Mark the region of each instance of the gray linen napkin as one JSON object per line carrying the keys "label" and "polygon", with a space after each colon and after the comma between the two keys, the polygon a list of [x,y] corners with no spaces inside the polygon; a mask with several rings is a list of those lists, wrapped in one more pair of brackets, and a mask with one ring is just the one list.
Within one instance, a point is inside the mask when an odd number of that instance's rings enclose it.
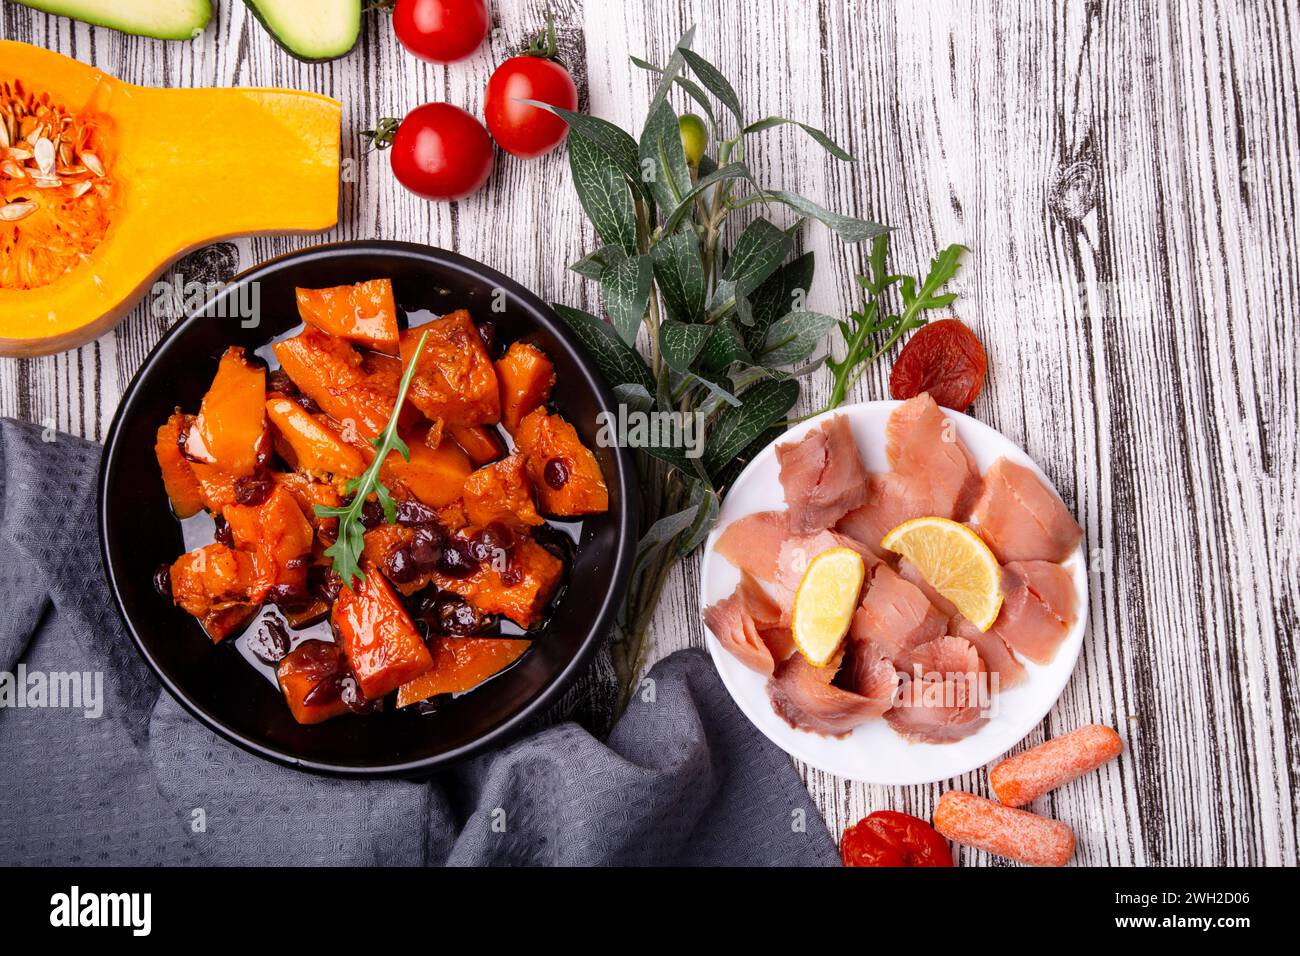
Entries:
{"label": "gray linen napkin", "polygon": [[264,762],[227,743],[196,722],[165,693],[141,661],[117,616],[103,576],[97,540],[94,487],[100,447],[12,421],[0,420],[0,678],[12,686],[20,664],[28,675],[78,671],[103,674],[102,716],[89,718],[83,709],[15,706],[0,696],[0,864],[114,865],[208,864],[475,865],[832,865],[838,862],[834,843],[788,759],[740,715],[702,651],[679,652],[655,665],[656,701],[634,701],[604,743],[573,722],[558,723],[426,781],[347,781],[309,775]]}

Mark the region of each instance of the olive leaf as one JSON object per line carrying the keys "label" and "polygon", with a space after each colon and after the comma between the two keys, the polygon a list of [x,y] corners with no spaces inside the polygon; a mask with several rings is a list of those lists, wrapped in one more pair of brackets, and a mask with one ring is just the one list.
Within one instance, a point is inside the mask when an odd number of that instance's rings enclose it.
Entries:
{"label": "olive leaf", "polygon": [[740,101],[732,85],[714,65],[690,49],[679,49],[679,51],[705,88],[709,90],[733,115],[740,126],[744,125]]}
{"label": "olive leaf", "polygon": [[706,371],[723,372],[736,362],[752,363],[753,359],[741,333],[729,318],[722,318],[711,327],[712,331],[700,355],[701,365]]}
{"label": "olive leaf", "polygon": [[714,474],[760,434],[788,412],[798,398],[800,387],[793,379],[765,379],[756,383],[743,393],[741,406],[723,409],[711,429],[704,453],[704,464],[710,474]]}
{"label": "olive leaf", "polygon": [[855,162],[856,158],[837,145],[824,131],[804,123],[778,116],[770,116],[746,126],[743,131],[746,135],[774,127],[787,124],[797,126],[803,130],[820,145],[838,159],[849,162]]}
{"label": "olive leaf", "polygon": [[603,301],[613,326],[622,340],[629,346],[634,344],[648,305],[653,275],[651,258],[647,255],[639,255],[622,260],[605,272],[600,279]]}
{"label": "olive leaf", "polygon": [[665,102],[667,95],[685,62],[685,55],[694,38],[696,26],[692,25],[684,33],[678,41],[666,66],[661,73],[661,77],[647,111],[647,115],[653,115],[661,104]]}
{"label": "olive leaf", "polygon": [[837,319],[833,316],[815,312],[793,312],[771,325],[766,337],[763,350],[759,354],[759,359],[767,365],[776,366],[791,365],[807,358],[826,334],[837,325]]}
{"label": "olive leaf", "polygon": [[855,243],[870,239],[888,231],[888,226],[833,212],[797,194],[780,190],[765,190],[765,196],[769,199],[779,201],[801,213],[817,220],[828,226],[846,242]]}
{"label": "olive leaf", "polygon": [[681,202],[666,216],[661,229],[663,236],[673,234],[679,224],[693,209],[695,197],[717,183],[732,179],[750,179],[750,172],[744,163],[735,162],[705,174],[704,165],[701,164],[701,176],[696,182],[684,195]]}
{"label": "olive leaf", "polygon": [[[673,77],[673,82],[684,90],[701,108],[705,113],[712,127],[716,129],[717,123],[711,104],[704,90],[697,84],[687,77],[678,75]],[[636,56],[630,56],[631,63],[647,71],[661,74],[665,73],[664,69]]]}
{"label": "olive leaf", "polygon": [[607,271],[626,259],[627,255],[621,247],[616,245],[604,245],[580,259],[570,265],[569,269],[588,278],[599,280]]}
{"label": "olive leaf", "polygon": [[663,295],[664,304],[669,316],[677,321],[689,324],[701,321],[705,306],[706,283],[698,238],[693,229],[683,229],[659,240],[651,249],[654,276]]}
{"label": "olive leaf", "polygon": [[599,117],[572,111],[543,102],[529,99],[520,99],[519,101],[553,113],[565,120],[572,134],[587,141],[597,148],[631,183],[634,189],[648,201],[654,200],[641,181],[637,142],[629,134],[619,127]]}
{"label": "olive leaf", "polygon": [[662,210],[674,210],[692,188],[690,173],[683,149],[677,116],[670,104],[665,101],[660,103],[647,120],[638,148],[642,181]]}
{"label": "olive leaf", "polygon": [[721,498],[717,491],[706,481],[695,481],[691,483],[688,500],[695,509],[690,525],[679,539],[677,546],[677,554],[683,557],[691,553],[707,536],[716,524],[720,508]]}
{"label": "olive leaf", "polygon": [[590,313],[553,302],[553,307],[593,358],[601,374],[611,387],[626,384],[638,384],[649,392],[655,388],[654,379],[644,361],[636,351],[623,342],[609,325]]}
{"label": "olive leaf", "polygon": [[626,178],[611,158],[592,141],[580,135],[575,135],[569,142],[569,161],[576,191],[580,202],[603,242],[620,248],[630,256],[637,252],[636,215]]}

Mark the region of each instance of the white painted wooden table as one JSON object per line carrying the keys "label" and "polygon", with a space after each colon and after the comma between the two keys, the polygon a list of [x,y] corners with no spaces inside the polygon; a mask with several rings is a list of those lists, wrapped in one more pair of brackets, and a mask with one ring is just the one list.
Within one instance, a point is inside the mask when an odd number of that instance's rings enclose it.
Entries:
{"label": "white painted wooden table", "polygon": [[[777,112],[823,126],[860,161],[838,164],[795,130],[773,131],[747,156],[761,181],[797,189],[831,207],[893,224],[896,263],[917,271],[940,245],[957,240],[971,246],[956,312],[981,335],[991,357],[990,381],[972,413],[1024,446],[1050,475],[1085,526],[1092,574],[1090,634],[1072,683],[1033,741],[1094,720],[1118,726],[1129,747],[1122,761],[1043,800],[1034,809],[1070,821],[1081,836],[1077,861],[1094,864],[1296,864],[1300,774],[1296,614],[1300,614],[1298,282],[1300,125],[1297,79],[1300,14],[1294,3],[1002,2],[977,3],[763,0],[553,0],[566,55],[585,86],[584,107],[637,130],[653,84],[627,55],[662,61],[686,25],[700,23],[695,48],[725,69],[753,117]],[[496,0],[491,42],[470,61],[446,69],[421,64],[399,49],[383,16],[370,15],[361,47],[337,63],[304,66],[278,50],[235,0],[221,0],[213,26],[193,44],[164,44],[51,18],[0,0],[0,35],[52,47],[134,82],[173,85],[278,85],[321,91],[344,101],[345,153],[359,163],[359,178],[345,189],[341,226],[321,239],[397,238],[450,247],[510,274],[546,299],[594,309],[595,288],[565,266],[595,246],[561,154],[528,164],[504,158],[485,190],[456,206],[425,204],[397,187],[382,156],[363,156],[356,133],[374,119],[435,99],[477,110],[492,65],[522,47],[543,17],[541,0]],[[36,360],[0,360],[0,412],[99,439],[126,383],[170,321],[141,306],[113,333],[72,353]],[[895,789],[861,786],[810,770],[804,777],[835,833],[873,808],[929,813],[945,785]],[[814,225],[804,235],[819,264],[809,308],[842,315],[857,304],[853,279],[865,256]],[[673,574],[655,628],[653,657],[702,642],[692,561]],[[235,241],[239,268],[305,244],[301,238]],[[885,364],[860,381],[855,398],[885,397]],[[809,409],[825,400],[826,381],[814,377],[802,401]],[[987,792],[982,771],[947,784]]]}

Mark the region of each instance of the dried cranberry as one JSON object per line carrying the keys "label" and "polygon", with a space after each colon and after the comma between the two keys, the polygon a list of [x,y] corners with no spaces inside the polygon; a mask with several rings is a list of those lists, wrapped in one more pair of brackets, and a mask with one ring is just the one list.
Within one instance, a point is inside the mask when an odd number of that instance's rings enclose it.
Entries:
{"label": "dried cranberry", "polygon": [[495,358],[500,357],[499,340],[495,325],[490,321],[483,321],[476,324],[477,329],[480,339],[489,355]]}
{"label": "dried cranberry", "polygon": [[234,491],[236,500],[240,505],[253,506],[262,504],[269,497],[275,486],[274,480],[268,472],[258,472],[251,475],[241,477],[236,480]]}
{"label": "dried cranberry", "polygon": [[262,623],[257,632],[248,640],[248,647],[258,659],[269,665],[275,666],[290,652],[290,638],[283,624],[278,619],[267,617]]}
{"label": "dried cranberry", "polygon": [[515,545],[515,535],[507,526],[499,522],[494,522],[475,533],[470,539],[470,555],[481,563],[489,563],[498,568],[504,565]]}
{"label": "dried cranberry", "polygon": [[382,700],[369,701],[363,696],[357,678],[350,673],[343,676],[340,681],[340,698],[351,712],[361,714],[369,714],[378,710],[382,705]]}
{"label": "dried cranberry", "polygon": [[437,621],[439,630],[445,634],[467,635],[479,632],[484,626],[484,619],[475,608],[463,599],[455,596],[447,596],[440,601],[437,608]]}
{"label": "dried cranberry", "polygon": [[508,559],[504,567],[500,568],[499,572],[499,576],[503,584],[508,587],[513,587],[520,584],[524,576],[523,569],[516,560]]}
{"label": "dried cranberry", "polygon": [[543,477],[547,485],[554,490],[558,491],[564,488],[570,477],[571,466],[567,459],[556,457],[548,460],[544,466]]}
{"label": "dried cranberry", "polygon": [[396,503],[396,523],[408,526],[434,525],[437,521],[437,514],[433,509],[416,499],[408,499]]}
{"label": "dried cranberry", "polygon": [[428,572],[436,567],[439,559],[442,541],[441,536],[433,529],[429,527],[421,527],[416,530],[409,546],[411,557],[415,565],[420,572]]}
{"label": "dried cranberry", "polygon": [[156,570],[153,576],[153,585],[158,594],[167,599],[172,599],[171,581],[170,572],[170,565],[166,564],[162,564]]}
{"label": "dried cranberry", "polygon": [[384,570],[389,579],[398,584],[408,583],[418,577],[420,571],[413,558],[409,547],[403,546],[389,553],[385,562]]}
{"label": "dried cranberry", "polygon": [[471,555],[468,543],[463,539],[452,537],[445,541],[442,545],[437,565],[437,569],[442,573],[452,578],[462,578],[467,577],[477,571],[480,563]]}
{"label": "dried cranberry", "polygon": [[343,583],[341,577],[330,567],[323,565],[312,565],[308,570],[308,587],[310,592],[326,603],[333,604],[336,599]]}
{"label": "dried cranberry", "polygon": [[214,520],[214,537],[215,541],[228,547],[233,547],[233,531],[223,515],[217,515]]}
{"label": "dried cranberry", "polygon": [[293,399],[304,411],[310,414],[318,414],[321,410],[319,405],[311,398],[304,394],[295,395]]}
{"label": "dried cranberry", "polygon": [[386,515],[380,502],[376,499],[368,499],[362,506],[360,518],[362,524],[368,530],[372,529],[385,522]]}
{"label": "dried cranberry", "polygon": [[342,674],[336,673],[324,677],[311,688],[303,697],[303,703],[311,705],[322,705],[330,703],[341,698],[344,678]]}
{"label": "dried cranberry", "polygon": [[313,598],[305,580],[301,582],[282,582],[272,586],[268,592],[267,598],[277,606],[287,611],[302,610],[312,603]]}
{"label": "dried cranberry", "polygon": [[275,369],[268,374],[266,384],[266,391],[277,393],[289,398],[295,398],[299,393],[299,389],[284,369]]}
{"label": "dried cranberry", "polygon": [[417,618],[430,612],[435,608],[440,597],[440,591],[434,586],[430,585],[405,598],[405,604],[412,617]]}

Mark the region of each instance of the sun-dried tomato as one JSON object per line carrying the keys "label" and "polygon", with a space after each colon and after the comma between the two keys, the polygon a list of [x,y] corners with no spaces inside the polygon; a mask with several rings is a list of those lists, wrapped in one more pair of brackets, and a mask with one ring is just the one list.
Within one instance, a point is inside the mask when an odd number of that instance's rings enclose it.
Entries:
{"label": "sun-dried tomato", "polygon": [[905,346],[895,362],[890,377],[890,392],[893,399],[905,400],[927,391],[938,405],[964,412],[973,402],[982,388],[987,368],[987,357],[983,347],[972,331],[956,318],[931,322],[915,333]]}

